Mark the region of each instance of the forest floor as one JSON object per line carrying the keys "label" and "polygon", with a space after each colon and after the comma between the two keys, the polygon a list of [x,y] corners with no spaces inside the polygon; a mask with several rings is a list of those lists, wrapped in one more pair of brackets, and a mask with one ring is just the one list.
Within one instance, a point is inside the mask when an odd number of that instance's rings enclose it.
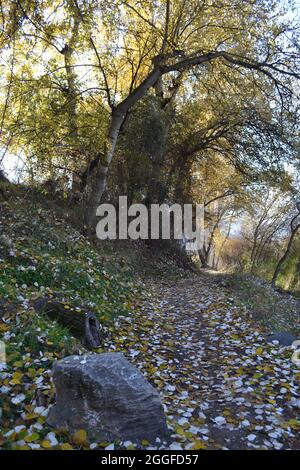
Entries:
{"label": "forest floor", "polygon": [[125,351],[131,361],[143,371],[147,377],[159,390],[164,402],[172,435],[170,447],[174,449],[299,449],[300,427],[300,397],[299,393],[300,371],[291,360],[292,348],[266,342],[265,331],[254,322],[246,307],[239,306],[223,286],[223,277],[211,271],[204,274],[193,276],[188,279],[165,284],[152,283],[148,297],[134,317],[119,322],[117,331],[106,346],[111,349]]}
{"label": "forest floor", "polygon": [[[15,187],[5,201],[0,201],[0,338],[6,346],[6,363],[0,372],[0,449],[57,449],[136,448],[133,442],[88,442],[84,433],[72,435],[62,429],[50,429],[46,424],[47,413],[56,400],[51,372],[54,361],[71,354],[88,354],[87,350],[67,329],[34,310],[34,301],[46,295],[59,296],[66,309],[92,310],[96,313],[106,333],[105,344],[95,352],[121,351],[159,391],[163,401],[171,434],[168,443],[157,442],[154,447],[143,441],[143,448],[200,449],[299,449],[300,425],[300,370],[292,361],[293,348],[266,343],[265,334],[275,326],[292,329],[299,339],[299,302],[278,296],[253,284],[252,280],[221,275],[211,271],[194,273],[178,265],[176,260],[144,247],[124,245],[94,244],[77,231],[65,205],[49,201],[42,195]],[[245,292],[250,293],[250,303],[245,301]],[[280,316],[286,323],[276,323]]]}

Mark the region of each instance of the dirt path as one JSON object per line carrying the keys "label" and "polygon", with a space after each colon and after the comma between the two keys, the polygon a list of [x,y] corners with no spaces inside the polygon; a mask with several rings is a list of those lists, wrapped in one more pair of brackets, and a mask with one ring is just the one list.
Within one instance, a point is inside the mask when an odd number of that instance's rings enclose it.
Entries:
{"label": "dirt path", "polygon": [[272,449],[300,448],[300,397],[299,392],[300,370],[291,362],[292,349],[266,343],[263,333],[252,321],[245,309],[235,306],[234,300],[228,297],[217,276],[207,275],[177,282],[172,285],[149,285],[148,297],[134,318],[118,320],[116,332],[108,344],[111,350],[121,350],[144,372],[146,376],[159,390],[166,408],[169,426],[173,431],[169,446],[173,449],[205,448],[212,449],[226,448],[231,449],[259,448]]}

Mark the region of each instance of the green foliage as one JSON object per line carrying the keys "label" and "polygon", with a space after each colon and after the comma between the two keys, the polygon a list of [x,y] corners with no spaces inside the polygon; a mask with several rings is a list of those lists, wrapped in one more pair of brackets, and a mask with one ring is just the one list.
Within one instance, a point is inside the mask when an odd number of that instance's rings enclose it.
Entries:
{"label": "green foliage", "polygon": [[[130,201],[141,201],[149,191],[153,182],[155,170],[157,164],[162,167],[159,175],[155,174],[156,179],[161,180],[157,182],[163,192],[164,180],[166,176],[163,171],[164,161],[167,147],[168,133],[173,115],[173,111],[168,108],[166,110],[162,109],[161,100],[156,96],[149,94],[134,107],[126,122],[124,135],[120,137],[115,161],[112,168],[112,174],[110,178],[110,188],[113,189],[116,185],[116,190],[118,194],[122,193],[122,182],[125,181]],[[120,182],[120,165],[122,173]]]}
{"label": "green foliage", "polygon": [[56,218],[55,214],[50,214],[40,204],[26,209],[14,207],[13,215],[7,214],[4,220],[6,227],[6,233],[12,245],[10,249],[11,255],[6,251],[1,263],[2,273],[1,281],[2,289],[6,291],[6,298],[13,300],[9,293],[17,289],[23,294],[32,298],[37,295],[43,295],[43,292],[62,292],[67,299],[75,299],[82,304],[90,305],[101,316],[111,317],[128,312],[128,304],[130,297],[131,273],[120,267],[110,269],[96,250],[77,232],[62,220]]}
{"label": "green foliage", "polygon": [[9,345],[8,350],[8,354],[13,351],[28,352],[34,355],[40,352],[46,353],[50,351],[63,356],[71,355],[73,353],[78,349],[78,342],[70,334],[68,329],[51,320],[48,317],[30,312],[28,313],[23,313],[20,323],[15,325],[12,330],[15,336],[13,340]]}

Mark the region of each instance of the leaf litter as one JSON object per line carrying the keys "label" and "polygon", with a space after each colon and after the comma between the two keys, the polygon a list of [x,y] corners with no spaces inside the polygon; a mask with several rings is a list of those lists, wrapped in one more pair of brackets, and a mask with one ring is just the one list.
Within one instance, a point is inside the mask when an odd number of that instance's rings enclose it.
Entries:
{"label": "leaf litter", "polygon": [[292,361],[293,347],[283,347],[278,344],[267,344],[263,330],[253,322],[245,307],[235,306],[224,289],[220,289],[217,279],[207,274],[206,279],[202,276],[180,281],[166,287],[155,283],[148,285],[148,298],[131,319],[118,319],[115,330],[111,332],[111,342],[106,345],[112,350],[125,351],[129,359],[143,372],[145,376],[160,392],[168,418],[168,425],[172,432],[170,448],[195,449],[289,449],[299,448],[300,414],[299,386],[300,370]]}

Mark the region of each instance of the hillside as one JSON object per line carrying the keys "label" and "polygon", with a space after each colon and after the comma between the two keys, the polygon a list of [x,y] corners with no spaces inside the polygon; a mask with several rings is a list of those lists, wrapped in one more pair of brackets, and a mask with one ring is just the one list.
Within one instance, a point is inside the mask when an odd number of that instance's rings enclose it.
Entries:
{"label": "hillside", "polygon": [[[1,197],[0,206],[0,339],[5,343],[7,366],[1,376],[1,434],[0,441],[4,448],[23,447],[37,440],[25,439],[24,446],[15,443],[25,437],[24,432],[3,436],[8,431],[24,424],[43,423],[46,417],[33,411],[53,402],[54,392],[50,379],[50,369],[54,360],[73,353],[83,354],[88,352],[77,338],[73,337],[68,329],[35,310],[34,306],[37,299],[50,298],[59,299],[66,310],[77,312],[93,311],[97,316],[106,336],[118,318],[131,316],[139,304],[149,278],[162,278],[166,281],[183,277],[188,271],[178,265],[177,261],[161,253],[152,254],[150,250],[138,244],[117,243],[90,241],[76,229],[76,210],[71,211],[66,202],[48,197],[39,192],[20,186],[5,187],[5,198]],[[42,440],[43,432],[38,440]]]}
{"label": "hillside", "polygon": [[246,448],[296,448],[299,437],[299,371],[291,360],[293,349],[266,343],[265,334],[271,330],[272,316],[267,326],[241,296],[240,283],[234,281],[235,293],[226,276],[207,271],[200,272],[179,266],[179,259],[135,243],[127,244],[91,241],[76,229],[76,213],[63,200],[47,198],[39,192],[20,187],[10,187],[0,205],[1,229],[0,333],[6,347],[7,364],[1,374],[1,416],[0,447],[6,449],[136,448],[133,442],[87,442],[85,432],[70,436],[64,429],[49,429],[45,423],[46,415],[55,398],[51,370],[54,361],[71,354],[83,355],[88,352],[69,330],[34,309],[35,301],[46,296],[59,298],[66,311],[93,311],[101,322],[104,339],[102,346],[93,352],[122,351],[159,391],[164,403],[171,435],[168,443],[157,442],[155,447],[143,442],[145,448],[195,449]]}

